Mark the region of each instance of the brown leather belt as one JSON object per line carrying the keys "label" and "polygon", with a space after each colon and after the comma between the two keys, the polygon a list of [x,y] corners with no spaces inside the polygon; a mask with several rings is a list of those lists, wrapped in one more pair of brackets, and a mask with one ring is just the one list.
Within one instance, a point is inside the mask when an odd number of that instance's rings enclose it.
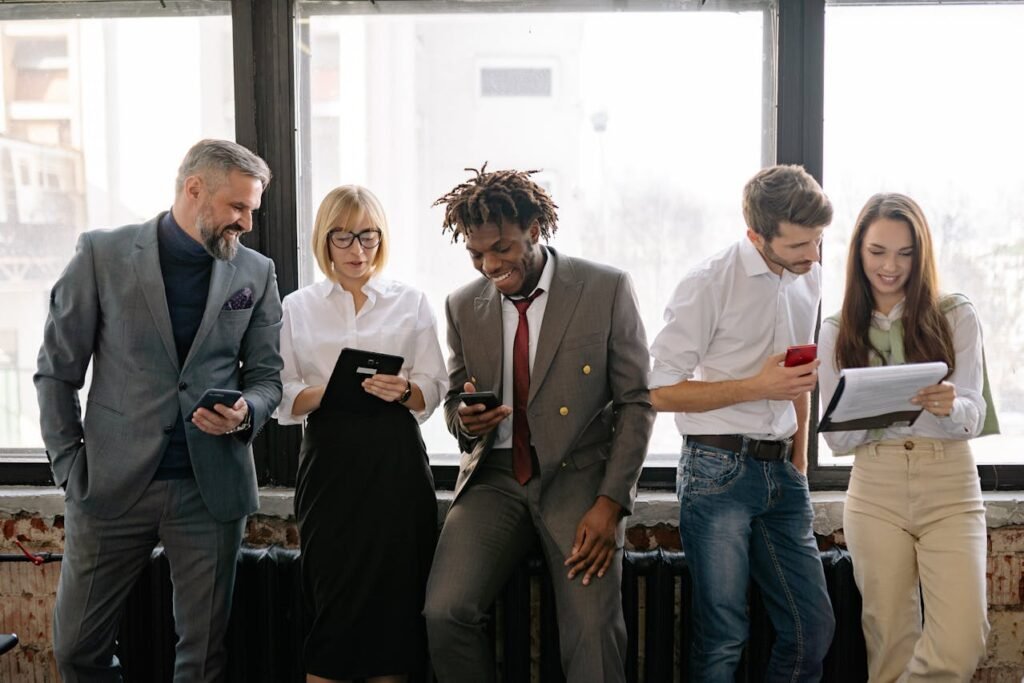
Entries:
{"label": "brown leather belt", "polygon": [[791,438],[779,441],[754,439],[741,435],[687,435],[686,442],[740,453],[744,453],[744,444],[746,444],[745,453],[755,459],[765,461],[789,460],[791,456],[793,439]]}

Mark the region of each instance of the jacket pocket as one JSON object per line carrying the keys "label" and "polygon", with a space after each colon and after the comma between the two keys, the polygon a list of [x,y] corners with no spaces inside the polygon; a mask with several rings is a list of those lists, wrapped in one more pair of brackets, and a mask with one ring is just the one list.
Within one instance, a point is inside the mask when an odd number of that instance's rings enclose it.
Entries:
{"label": "jacket pocket", "polygon": [[218,323],[234,326],[239,325],[246,327],[253,314],[254,307],[250,307],[245,309],[231,310],[226,310],[222,309],[218,317]]}
{"label": "jacket pocket", "polygon": [[609,445],[606,443],[593,444],[593,445],[574,450],[571,456],[576,469],[583,469],[597,462],[607,460],[609,456]]}

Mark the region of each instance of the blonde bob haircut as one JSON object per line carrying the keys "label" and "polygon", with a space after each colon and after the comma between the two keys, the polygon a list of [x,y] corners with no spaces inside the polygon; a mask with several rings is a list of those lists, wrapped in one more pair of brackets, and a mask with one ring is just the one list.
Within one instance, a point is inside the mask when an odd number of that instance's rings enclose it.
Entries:
{"label": "blonde bob haircut", "polygon": [[356,185],[344,185],[331,190],[321,202],[314,223],[311,246],[319,268],[329,280],[337,281],[330,253],[329,235],[335,228],[355,233],[367,218],[371,225],[381,231],[381,240],[372,264],[372,272],[375,276],[383,269],[387,262],[390,238],[386,216],[378,198],[367,188]]}

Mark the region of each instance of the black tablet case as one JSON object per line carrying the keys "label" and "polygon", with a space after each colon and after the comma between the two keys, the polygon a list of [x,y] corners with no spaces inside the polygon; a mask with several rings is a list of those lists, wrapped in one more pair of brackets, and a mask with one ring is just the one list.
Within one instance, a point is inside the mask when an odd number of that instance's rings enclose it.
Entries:
{"label": "black tablet case", "polygon": [[399,373],[404,361],[403,357],[345,347],[340,353],[321,402],[321,408],[338,409],[353,412],[376,412],[389,403],[366,392],[362,385],[363,380],[377,373],[395,375]]}

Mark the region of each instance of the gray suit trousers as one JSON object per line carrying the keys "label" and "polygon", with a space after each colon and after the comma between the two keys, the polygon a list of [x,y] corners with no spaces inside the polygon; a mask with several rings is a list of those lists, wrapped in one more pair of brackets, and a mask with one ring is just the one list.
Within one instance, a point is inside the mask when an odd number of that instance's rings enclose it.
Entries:
{"label": "gray suit trousers", "polygon": [[54,650],[61,678],[66,683],[112,683],[122,681],[121,668],[114,651],[118,625],[126,598],[158,543],[162,541],[168,558],[173,586],[173,608],[177,638],[174,683],[196,683],[222,680],[226,658],[224,638],[228,622],[237,558],[246,517],[222,523],[212,517],[203,502],[194,479],[153,481],[139,501],[120,517],[108,520],[91,516],[72,500],[66,502],[65,526],[66,540],[54,616]]}
{"label": "gray suit trousers", "polygon": [[489,457],[450,510],[441,533],[427,587],[425,610],[430,653],[434,670],[440,683],[490,683],[497,679],[492,647],[485,630],[488,609],[538,535],[553,582],[563,669],[568,683],[623,683],[626,635],[621,603],[621,549],[605,575],[584,588],[581,575],[569,582],[562,552],[543,526],[538,509],[541,481],[537,476],[521,487],[512,475],[510,458]]}

